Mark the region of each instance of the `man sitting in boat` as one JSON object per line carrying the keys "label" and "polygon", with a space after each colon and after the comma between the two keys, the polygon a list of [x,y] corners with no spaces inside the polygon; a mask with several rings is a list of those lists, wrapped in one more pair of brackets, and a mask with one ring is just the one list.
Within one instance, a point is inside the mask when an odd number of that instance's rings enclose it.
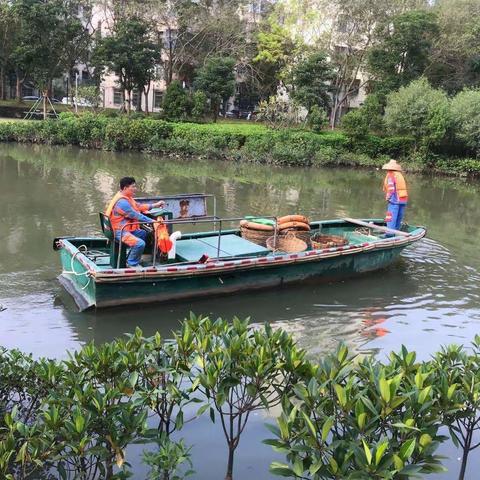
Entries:
{"label": "man sitting in boat", "polygon": [[137,189],[134,177],[124,177],[119,181],[120,191],[116,193],[106,209],[105,215],[109,217],[117,241],[122,242],[131,248],[127,260],[127,267],[137,267],[140,263],[141,257],[145,247],[145,243],[147,232],[141,228],[137,222],[146,222],[151,223],[154,221],[149,217],[143,214],[153,208],[159,208],[164,207],[165,203],[161,200],[154,203],[137,203],[133,197]]}

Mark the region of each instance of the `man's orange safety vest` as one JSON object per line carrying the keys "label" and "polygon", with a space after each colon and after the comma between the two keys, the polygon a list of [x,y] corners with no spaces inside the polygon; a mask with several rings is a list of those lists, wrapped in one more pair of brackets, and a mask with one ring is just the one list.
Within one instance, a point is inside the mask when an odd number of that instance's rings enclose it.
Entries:
{"label": "man's orange safety vest", "polygon": [[384,182],[383,189],[386,194],[387,201],[396,191],[398,201],[403,202],[408,202],[408,193],[406,183],[404,178],[401,172],[395,171],[389,171],[386,176]]}
{"label": "man's orange safety vest", "polygon": [[120,231],[125,226],[122,231],[131,231],[135,230],[139,228],[139,224],[133,224],[135,221],[127,218],[120,214],[115,214],[114,208],[117,202],[121,199],[127,200],[133,209],[141,213],[147,212],[150,208],[150,205],[146,204],[140,204],[136,202],[133,198],[125,195],[121,192],[117,192],[106,208],[105,215],[109,217],[112,227],[114,231]]}

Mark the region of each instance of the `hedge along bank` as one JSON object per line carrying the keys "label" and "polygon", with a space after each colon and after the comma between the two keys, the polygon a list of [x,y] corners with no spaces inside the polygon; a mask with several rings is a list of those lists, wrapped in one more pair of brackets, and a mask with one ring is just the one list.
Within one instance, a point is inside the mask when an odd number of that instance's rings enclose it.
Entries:
{"label": "hedge along bank", "polygon": [[427,169],[455,175],[480,174],[480,161],[476,159],[441,159],[426,161],[424,157],[417,159],[413,154],[413,140],[408,137],[382,137],[370,135],[355,142],[340,132],[324,132],[319,134],[295,129],[274,130],[258,124],[209,124],[175,123],[149,118],[110,117],[88,113],[78,116],[64,112],[58,120],[11,122],[0,122],[0,141],[10,141],[58,145],[77,145],[81,147],[118,151],[125,150],[134,150],[153,153],[191,155],[217,159],[254,162],[279,165],[306,166],[350,166],[377,167],[382,165],[387,157],[406,159],[407,169],[420,171]]}

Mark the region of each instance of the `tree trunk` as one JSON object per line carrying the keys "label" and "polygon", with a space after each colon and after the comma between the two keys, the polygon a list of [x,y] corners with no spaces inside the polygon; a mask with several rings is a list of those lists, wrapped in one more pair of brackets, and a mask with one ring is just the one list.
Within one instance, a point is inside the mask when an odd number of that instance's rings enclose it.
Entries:
{"label": "tree trunk", "polygon": [[233,480],[233,471],[234,459],[235,447],[229,445],[229,451],[227,469],[225,480]]}
{"label": "tree trunk", "polygon": [[[144,86],[143,90],[145,99],[145,111],[148,116],[149,114],[149,102],[148,97],[151,86],[151,81],[149,81],[147,87]],[[153,113],[153,109],[152,107],[152,111]]]}
{"label": "tree trunk", "polygon": [[[106,480],[110,480],[113,476],[113,462],[111,457],[108,457],[106,461],[106,474],[105,476]],[[111,451],[110,447],[109,450]]]}
{"label": "tree trunk", "polygon": [[130,90],[126,93],[128,93],[127,106],[127,113],[130,114],[131,112],[131,98],[132,90]]}
{"label": "tree trunk", "polygon": [[138,95],[136,109],[137,112],[142,112],[142,104],[141,106],[142,100],[142,89],[139,88],[137,92]]}
{"label": "tree trunk", "polygon": [[43,119],[46,120],[47,118],[47,106],[48,90],[45,90],[43,93]]}
{"label": "tree trunk", "polygon": [[465,443],[463,447],[463,453],[462,458],[461,469],[459,475],[458,480],[464,480],[466,471],[467,463],[471,445],[473,433],[471,424],[469,422],[469,425],[466,439]]}
{"label": "tree trunk", "polygon": [[21,92],[22,83],[19,75],[17,71],[16,74],[16,98],[19,103],[22,101],[22,90]]}
{"label": "tree trunk", "polygon": [[6,98],[5,91],[5,77],[3,65],[0,70],[0,98],[3,100],[7,99]]}

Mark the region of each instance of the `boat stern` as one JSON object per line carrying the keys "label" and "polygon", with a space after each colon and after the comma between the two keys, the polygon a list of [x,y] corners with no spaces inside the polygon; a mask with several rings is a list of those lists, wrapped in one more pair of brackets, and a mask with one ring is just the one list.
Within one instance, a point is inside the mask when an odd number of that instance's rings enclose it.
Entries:
{"label": "boat stern", "polygon": [[65,289],[74,299],[81,312],[96,305],[96,287],[94,279],[94,275],[96,268],[95,263],[88,259],[82,252],[82,244],[78,245],[78,238],[73,242],[73,237],[60,237],[54,239],[53,249],[59,252],[62,266],[62,273],[57,277],[60,283]]}

